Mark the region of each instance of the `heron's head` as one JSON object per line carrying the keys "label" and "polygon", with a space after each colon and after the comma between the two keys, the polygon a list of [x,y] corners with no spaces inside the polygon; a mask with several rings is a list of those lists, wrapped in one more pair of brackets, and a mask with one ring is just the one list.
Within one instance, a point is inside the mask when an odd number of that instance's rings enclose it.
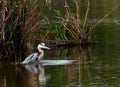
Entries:
{"label": "heron's head", "polygon": [[51,49],[49,47],[45,46],[45,43],[41,42],[38,44],[38,48],[39,50],[43,48],[44,49]]}

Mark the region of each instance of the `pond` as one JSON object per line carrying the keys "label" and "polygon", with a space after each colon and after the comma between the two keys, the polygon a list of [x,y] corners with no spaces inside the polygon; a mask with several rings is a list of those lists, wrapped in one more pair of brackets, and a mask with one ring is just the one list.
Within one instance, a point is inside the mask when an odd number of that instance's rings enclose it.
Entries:
{"label": "pond", "polygon": [[31,67],[32,66],[25,66],[17,65],[6,63],[0,63],[0,87],[83,87],[119,87],[120,85],[120,74],[119,76],[120,70],[120,55],[118,51],[117,53],[118,48],[115,48],[115,46],[113,50],[113,45],[103,45],[99,46],[94,46],[88,47],[83,49],[78,47],[68,48],[51,49],[51,51],[45,51],[45,55],[44,59],[53,60],[75,60],[77,61],[70,64],[56,65],[43,65],[39,64]]}
{"label": "pond", "polygon": [[[94,41],[97,42],[104,42],[104,44],[93,45],[91,46],[85,47],[83,48],[78,46],[69,48],[63,48],[65,47],[59,48],[51,48],[51,50],[45,50],[45,54],[44,59],[47,60],[76,60],[76,61],[69,64],[68,63],[63,64],[49,65],[40,64],[27,66],[13,64],[4,62],[0,62],[0,87],[120,87],[120,44],[119,46],[120,40],[119,41],[120,35],[120,33],[119,35],[120,29],[120,8],[118,7],[114,12],[103,21],[100,25],[96,27],[96,33]],[[116,0],[91,0],[91,5],[88,23],[93,25],[97,22],[115,6],[120,3],[120,1]],[[84,12],[80,14],[83,16],[87,5],[86,2],[88,0],[84,0],[85,1],[81,5],[81,11],[83,11]],[[35,51],[29,48],[25,50],[28,52],[26,56]],[[52,8],[60,4],[54,0],[52,0],[56,2],[54,3]],[[82,2],[83,0],[79,0]],[[47,15],[51,16],[50,14]]]}

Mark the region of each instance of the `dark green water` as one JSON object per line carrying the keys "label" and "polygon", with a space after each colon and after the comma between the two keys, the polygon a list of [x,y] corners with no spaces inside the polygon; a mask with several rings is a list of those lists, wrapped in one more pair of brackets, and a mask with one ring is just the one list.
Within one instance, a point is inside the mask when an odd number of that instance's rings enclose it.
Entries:
{"label": "dark green water", "polygon": [[[94,41],[97,42],[105,42],[105,44],[95,45],[88,47],[87,47],[83,49],[78,47],[66,48],[51,49],[50,51],[45,51],[45,54],[44,59],[57,60],[65,59],[68,60],[76,60],[78,61],[74,63],[69,65],[65,65],[47,66],[40,66],[42,65],[37,66],[38,72],[28,70],[27,68],[20,66],[7,63],[0,63],[0,87],[120,87],[120,44],[119,46],[120,40],[120,16],[119,6],[114,12],[103,21],[100,25],[96,27],[96,35]],[[108,12],[116,5],[118,5],[120,2],[119,0],[91,0],[91,9],[90,11],[88,23],[91,25],[93,25],[97,22]],[[86,1],[88,0],[81,0],[82,4],[81,5],[81,10],[84,12],[86,8]],[[53,3],[54,6],[58,5],[58,3],[54,4]],[[34,51],[29,49],[30,52]],[[82,16],[85,13],[81,13]]]}
{"label": "dark green water", "polygon": [[67,49],[62,49],[64,48],[58,49],[51,49],[50,53],[48,50],[46,53],[45,59],[69,59],[76,60],[78,61],[74,63],[69,65],[43,66],[39,66],[39,70],[37,73],[35,69],[31,71],[24,67],[16,65],[9,64],[5,64],[1,63],[0,66],[0,87],[119,87],[120,85],[120,56],[118,48],[115,48],[113,49],[112,45],[103,45],[99,46],[92,46],[88,48],[84,49],[79,49],[79,47],[75,47]]}

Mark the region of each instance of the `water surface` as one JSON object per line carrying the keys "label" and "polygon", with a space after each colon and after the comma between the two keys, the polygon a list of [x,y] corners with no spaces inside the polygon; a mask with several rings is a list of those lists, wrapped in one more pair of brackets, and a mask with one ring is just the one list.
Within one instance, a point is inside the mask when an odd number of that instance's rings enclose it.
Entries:
{"label": "water surface", "polygon": [[112,49],[112,47],[107,45],[104,45],[100,46],[94,46],[84,49],[79,49],[79,47],[75,47],[66,49],[64,48],[51,50],[51,52],[45,52],[49,54],[45,56],[45,59],[55,59],[60,60],[58,59],[67,60],[76,60],[78,61],[71,64],[57,65],[45,65],[45,66],[41,64],[35,65],[29,70],[30,66],[24,66],[11,64],[7,63],[7,64],[0,63],[0,87],[77,87],[81,86],[86,87],[119,87],[120,85],[120,74],[119,76],[120,70],[120,55],[116,53],[116,51]]}

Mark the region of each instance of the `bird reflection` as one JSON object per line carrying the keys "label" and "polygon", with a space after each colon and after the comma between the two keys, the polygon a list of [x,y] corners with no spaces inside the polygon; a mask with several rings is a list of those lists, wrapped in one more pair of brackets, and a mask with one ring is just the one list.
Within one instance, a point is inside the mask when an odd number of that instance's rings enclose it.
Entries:
{"label": "bird reflection", "polygon": [[45,71],[43,66],[41,65],[43,64],[38,63],[34,63],[32,64],[28,64],[24,66],[27,70],[28,72],[33,74],[37,75],[38,81],[39,81],[39,85],[46,85],[47,81],[51,78],[50,77],[49,75],[45,75]]}

